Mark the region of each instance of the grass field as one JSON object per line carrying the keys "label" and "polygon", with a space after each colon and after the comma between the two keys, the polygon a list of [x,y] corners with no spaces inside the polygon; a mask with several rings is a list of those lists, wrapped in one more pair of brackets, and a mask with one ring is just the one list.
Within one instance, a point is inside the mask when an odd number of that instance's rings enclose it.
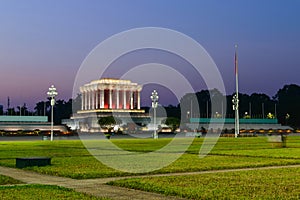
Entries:
{"label": "grass field", "polygon": [[20,200],[25,199],[23,200],[32,199],[41,199],[45,200],[49,199],[68,199],[72,200],[74,199],[95,200],[104,200],[107,198],[98,198],[83,194],[70,189],[63,188],[63,187],[43,185],[16,185],[18,184],[22,184],[22,182],[6,176],[0,175],[0,194],[1,200],[13,200],[17,199]]}
{"label": "grass field", "polygon": [[190,199],[300,199],[300,168],[290,168],[288,169],[274,169],[249,171],[229,172],[184,176],[148,177],[150,178],[135,178],[116,181],[107,183],[111,185],[143,190],[146,191],[160,193],[166,195],[170,195],[182,197]]}
{"label": "grass field", "polygon": [[5,176],[1,175],[0,176],[0,185],[11,185],[18,184],[23,183],[10,177]]}
{"label": "grass field", "polygon": [[[140,178],[133,178],[108,183],[114,185],[188,198],[193,199],[300,199],[300,168],[289,168],[287,169],[277,169],[225,172],[221,172],[210,174]],[[220,138],[211,152],[205,158],[199,158],[199,151],[203,142],[203,138],[196,138],[185,153],[177,160],[168,166],[153,172],[151,174],[181,172],[192,172],[210,170],[243,168],[300,164],[300,137],[288,137],[287,148],[278,148],[277,144],[269,143],[266,137],[259,137],[255,138]],[[97,160],[88,152],[81,141],[52,141],[0,142],[0,166],[15,167],[15,157],[27,157],[46,156],[52,158],[52,165],[43,167],[29,167],[25,170],[32,170],[41,173],[78,179],[97,178],[104,177],[125,176],[129,174],[108,167]],[[0,186],[0,196],[4,199],[36,199],[37,195],[41,199],[97,199],[62,187],[39,185],[18,185],[16,186]],[[119,147],[128,151],[141,152],[150,152],[161,148],[169,143],[171,139],[115,139],[110,140]],[[0,175],[0,184],[16,184],[20,182]],[[183,139],[179,145],[185,144],[187,140]]]}
{"label": "grass field", "polygon": [[106,198],[99,198],[88,195],[74,191],[74,190],[56,186],[42,185],[21,185],[19,186],[0,186],[0,196],[2,200],[16,200],[14,199],[20,200],[37,199],[50,200],[57,199],[72,200],[76,199],[87,200],[109,200]]}
{"label": "grass field", "polygon": [[[266,137],[258,137],[256,138],[220,138],[216,145],[209,155],[202,159],[198,155],[203,139],[196,138],[193,143],[189,148],[186,153],[181,156],[178,160],[170,165],[151,173],[163,173],[199,171],[217,169],[243,168],[265,166],[300,164],[300,137],[288,137],[287,148],[278,148],[267,142]],[[47,156],[52,157],[52,165],[43,167],[31,167],[26,169],[46,174],[68,177],[79,179],[107,177],[120,176],[125,176],[130,174],[119,171],[110,168],[104,165],[92,156],[85,148],[81,141],[38,141],[30,142],[26,142],[0,142],[0,165],[11,167],[15,167],[15,157],[22,157]],[[121,148],[129,151],[148,152],[158,149],[168,143],[172,139],[161,139],[157,140],[149,139],[114,139],[113,142]],[[182,139],[183,144],[186,141]]]}

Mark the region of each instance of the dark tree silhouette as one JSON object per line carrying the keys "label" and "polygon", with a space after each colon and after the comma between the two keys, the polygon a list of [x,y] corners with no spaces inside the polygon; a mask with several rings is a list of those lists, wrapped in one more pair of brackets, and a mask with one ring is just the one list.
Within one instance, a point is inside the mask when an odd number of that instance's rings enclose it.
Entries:
{"label": "dark tree silhouette", "polygon": [[29,114],[28,109],[26,105],[26,103],[24,103],[23,106],[17,106],[18,112],[16,112],[16,115],[21,115],[26,116],[24,115]]}
{"label": "dark tree silhouette", "polygon": [[118,124],[119,126],[122,122],[122,120],[118,118],[112,116],[108,116],[106,117],[102,117],[98,119],[98,124],[99,124],[101,128],[106,129],[107,129],[109,134],[111,133],[114,127],[114,126]]}
{"label": "dark tree silhouette", "polygon": [[169,117],[165,120],[165,124],[170,127],[173,133],[177,128],[178,128],[180,124],[180,120],[177,118],[173,117]]}
{"label": "dark tree silhouette", "polygon": [[286,85],[281,89],[278,91],[274,98],[277,100],[278,104],[278,117],[281,123],[284,124],[299,128],[300,126],[300,86],[293,84],[289,84],[291,85]]}
{"label": "dark tree silhouette", "polygon": [[50,106],[49,101],[45,102],[47,101],[41,101],[37,103],[36,104],[36,105],[34,109],[37,116],[38,115],[43,116],[47,115],[47,111]]}
{"label": "dark tree silhouette", "polygon": [[81,94],[77,94],[77,96],[74,100],[73,98],[72,105],[72,109],[74,114],[75,113],[79,110],[81,110],[82,99],[81,101],[82,95]]}
{"label": "dark tree silhouette", "polygon": [[67,119],[71,117],[72,111],[72,99],[68,99],[70,100],[67,102],[63,100],[56,100],[56,102],[54,108],[54,115],[55,115],[54,119],[54,123],[57,124],[61,124],[61,120],[63,119]]}

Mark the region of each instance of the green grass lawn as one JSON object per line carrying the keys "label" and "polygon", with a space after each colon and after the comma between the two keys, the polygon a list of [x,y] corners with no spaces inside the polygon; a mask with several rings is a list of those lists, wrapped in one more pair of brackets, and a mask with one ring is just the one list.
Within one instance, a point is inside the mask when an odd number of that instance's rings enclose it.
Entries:
{"label": "green grass lawn", "polygon": [[0,174],[0,185],[10,185],[19,184],[23,182],[14,179],[10,177],[6,176]]}
{"label": "green grass lawn", "polygon": [[[110,184],[143,190],[193,199],[295,199],[299,199],[300,168],[290,168],[288,169],[278,169],[232,172],[186,176],[157,177],[147,178],[136,178],[117,181]],[[188,172],[223,169],[244,168],[266,166],[287,165],[300,164],[300,137],[288,137],[287,148],[280,148],[275,144],[269,143],[266,137],[259,137],[255,138],[220,138],[210,153],[205,158],[199,158],[199,151],[203,142],[203,138],[196,138],[185,153],[177,160],[168,166],[153,172],[150,174],[181,172]],[[15,157],[27,157],[46,156],[52,158],[52,165],[43,167],[29,167],[25,169],[47,174],[81,179],[120,176],[125,176],[130,174],[107,167],[88,152],[82,142],[78,141],[52,141],[0,142],[0,166],[15,167]],[[33,185],[19,185],[15,186],[0,186],[0,199],[45,199],[98,199],[93,197],[64,188],[55,186]],[[112,142],[124,150],[145,153],[157,150],[169,143],[172,139],[113,139]],[[15,184],[19,182],[8,177],[0,176],[0,184]],[[186,139],[182,139],[177,145],[182,145],[186,143]],[[98,141],[101,147],[103,141]]]}
{"label": "green grass lawn", "polygon": [[87,200],[109,200],[106,198],[99,198],[95,197],[85,194],[74,191],[74,190],[56,186],[43,185],[39,185],[35,184],[36,185],[31,185],[9,186],[0,186],[0,196],[2,200],[16,200],[14,199],[20,200],[37,199],[50,200],[57,199],[72,200],[76,199]]}
{"label": "green grass lawn", "polygon": [[[218,142],[209,155],[202,159],[198,156],[203,139],[196,138],[185,154],[184,154],[175,162],[170,165],[151,173],[165,173],[208,170],[266,166],[300,164],[300,137],[288,137],[287,148],[278,148],[267,142],[267,138],[263,137],[256,138],[220,138]],[[130,173],[121,172],[106,166],[93,157],[86,149],[81,141],[27,141],[25,142],[0,142],[0,165],[11,167],[15,167],[15,157],[24,157],[47,156],[52,158],[52,165],[43,167],[30,167],[26,169],[46,174],[68,177],[79,179],[107,177],[120,176],[126,176]],[[149,139],[113,139],[112,141],[119,147],[129,151],[144,152],[150,152],[160,148],[169,143],[171,139],[161,139],[157,140]],[[187,142],[183,138],[182,143]]]}
{"label": "green grass lawn", "polygon": [[190,199],[300,199],[300,168],[290,168],[288,169],[275,169],[232,172],[222,172],[211,174],[207,174],[183,176],[150,177],[148,178],[135,178],[115,181],[108,183],[111,185],[124,187],[169,195],[182,197]]}
{"label": "green grass lawn", "polygon": [[0,175],[0,196],[1,200],[13,200],[17,199],[20,200],[25,199],[23,200],[32,199],[41,199],[45,200],[49,199],[68,199],[72,200],[75,199],[94,200],[98,199],[103,200],[108,198],[99,198],[93,197],[89,195],[83,194],[70,189],[65,188],[56,186],[40,185],[16,185],[18,184],[22,184],[22,182],[7,176]]}

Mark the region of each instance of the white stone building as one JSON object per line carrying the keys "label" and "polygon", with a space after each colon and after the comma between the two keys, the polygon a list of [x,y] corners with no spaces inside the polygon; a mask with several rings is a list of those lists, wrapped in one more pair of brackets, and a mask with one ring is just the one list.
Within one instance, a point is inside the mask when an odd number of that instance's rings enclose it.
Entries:
{"label": "white stone building", "polygon": [[101,131],[100,127],[98,124],[98,119],[101,117],[112,116],[120,118],[122,120],[122,124],[140,124],[138,125],[146,124],[150,120],[149,115],[145,113],[145,110],[142,110],[140,106],[140,93],[142,89],[142,85],[139,85],[128,80],[124,80],[107,78],[104,78],[99,80],[95,80],[80,87],[81,99],[81,110],[74,113],[70,120],[63,120],[63,123],[67,125],[74,130],[78,130],[82,132],[96,132]]}

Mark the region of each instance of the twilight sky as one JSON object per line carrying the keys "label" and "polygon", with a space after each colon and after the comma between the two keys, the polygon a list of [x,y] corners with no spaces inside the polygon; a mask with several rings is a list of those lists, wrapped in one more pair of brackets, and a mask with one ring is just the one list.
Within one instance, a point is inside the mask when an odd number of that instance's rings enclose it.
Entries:
{"label": "twilight sky", "polygon": [[[206,0],[191,0],[187,1],[171,0],[52,0],[0,0],[0,102],[6,110],[8,95],[11,101],[11,106],[16,106],[25,103],[32,109],[36,102],[45,100],[48,88],[52,83],[57,87],[60,99],[68,99],[72,96],[72,92],[75,76],[85,58],[99,43],[113,35],[129,29],[143,27],[161,27],[175,30],[183,33],[194,39],[205,48],[216,64],[223,78],[227,94],[232,94],[235,88],[233,67],[234,44],[238,43],[240,92],[250,94],[254,92],[265,93],[272,96],[286,84],[294,83],[300,85],[300,11],[300,0],[268,0],[262,1],[230,0],[224,1]],[[113,63],[114,67],[107,71],[106,76],[117,77],[119,72],[118,67],[122,68],[144,63],[159,62],[178,68],[192,81],[193,72],[186,70],[188,63],[164,52],[150,51],[131,53]],[[170,91],[166,90],[162,92],[161,104],[175,104],[176,100]],[[150,92],[153,88],[146,85],[142,104],[148,105]],[[193,81],[195,90],[207,89],[199,80],[199,85]]]}

